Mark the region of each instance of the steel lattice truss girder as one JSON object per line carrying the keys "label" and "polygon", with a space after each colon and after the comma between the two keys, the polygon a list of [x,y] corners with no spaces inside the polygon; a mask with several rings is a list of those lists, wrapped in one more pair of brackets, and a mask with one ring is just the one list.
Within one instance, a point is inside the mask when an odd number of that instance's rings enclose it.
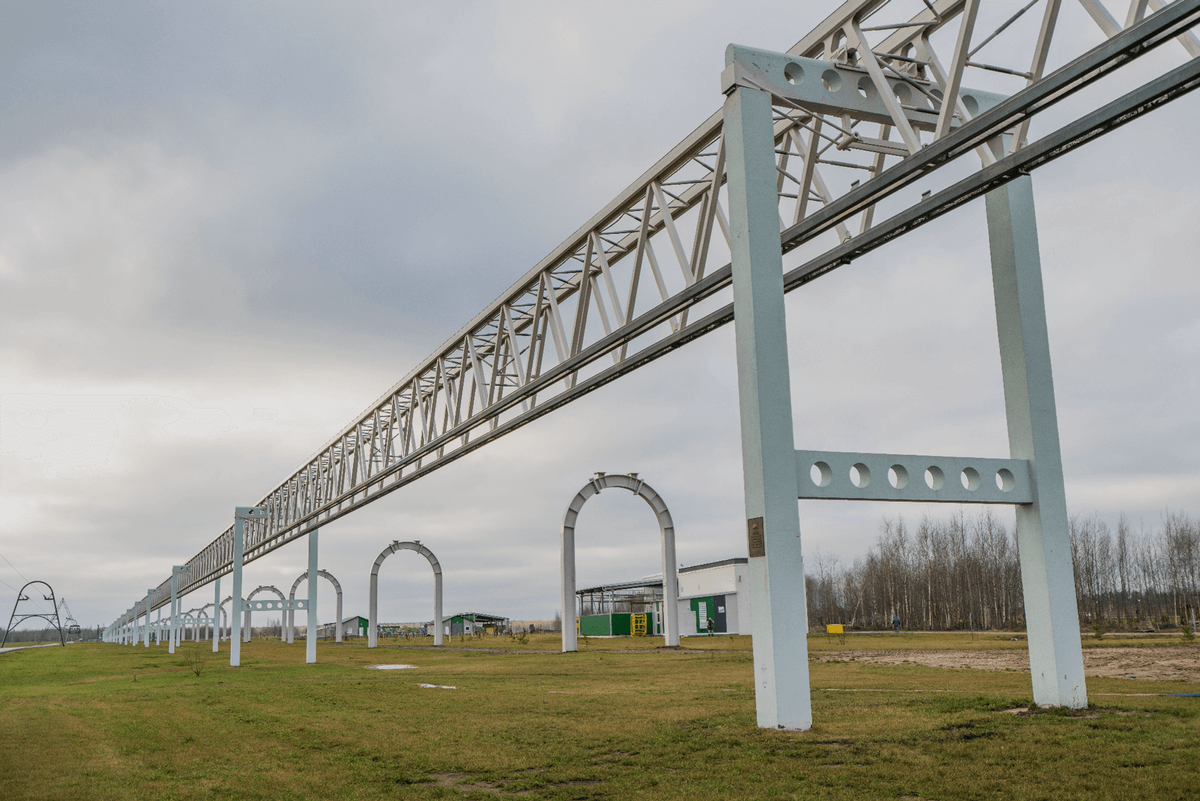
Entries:
{"label": "steel lattice truss girder", "polygon": [[[410,482],[732,320],[732,304],[709,310],[703,304],[730,286],[724,215],[718,198],[725,179],[719,110],[289,477],[255,505],[266,509],[266,521],[246,523],[246,562],[259,557]],[[918,113],[888,99],[889,117],[880,116],[878,104],[856,118],[829,118],[784,99],[779,104],[776,126],[783,248],[787,252],[833,229],[843,242],[783,276],[789,291],[1116,127],[1197,87],[1197,59],[1042,139],[1024,144],[1031,118],[1167,40],[1179,37],[1191,54],[1200,50],[1189,30],[1200,21],[1200,0],[1179,0],[1123,27],[1100,23],[1111,39],[1048,76],[1042,76],[1060,0],[1047,0],[1029,71],[981,65],[1024,76],[1028,87],[975,118],[962,102],[960,77],[972,54],[958,45],[950,59],[940,60],[929,37],[945,26],[972,20],[967,0],[932,1],[913,18],[862,27],[887,11],[890,0],[849,0],[787,53],[799,64],[833,63],[838,71],[873,76],[876,86],[906,83],[925,93]],[[968,178],[879,222],[872,218],[878,202],[973,150],[986,165]],[[230,572],[233,557],[232,526],[186,563],[180,594]],[[822,170],[857,170],[867,180],[836,199],[822,179]],[[1078,0],[1095,19],[1113,19],[1095,0]],[[956,99],[947,109],[932,102],[934,85]],[[879,137],[865,137],[856,127],[862,121],[879,124]],[[867,31],[890,30],[884,41],[864,46]],[[170,580],[161,585],[154,607],[166,604]],[[860,151],[868,161],[844,161]],[[848,227],[857,216],[860,229],[852,235]],[[1015,132],[1005,149],[999,137]]]}

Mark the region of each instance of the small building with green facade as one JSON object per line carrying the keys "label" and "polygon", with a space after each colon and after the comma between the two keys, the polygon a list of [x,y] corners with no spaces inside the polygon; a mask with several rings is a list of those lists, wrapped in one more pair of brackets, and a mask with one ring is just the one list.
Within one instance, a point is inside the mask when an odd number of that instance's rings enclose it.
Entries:
{"label": "small building with green facade", "polygon": [[[365,618],[360,616],[351,616],[343,620],[343,637],[347,638],[354,637],[367,637],[369,621]],[[336,635],[336,623],[328,623],[318,626],[318,638],[333,639]]]}
{"label": "small building with green facade", "polygon": [[[680,636],[708,635],[710,618],[713,634],[750,634],[752,626],[747,558],[734,558],[678,569]],[[632,633],[634,615],[646,614],[646,635],[662,636],[662,615],[663,587],[662,576],[658,575],[635,581],[603,585],[577,590],[577,617],[580,634],[588,636],[628,636]]]}
{"label": "small building with green facade", "polygon": [[450,636],[466,636],[498,634],[509,634],[509,618],[485,613],[473,612],[461,612],[449,617],[443,618],[444,633]]}

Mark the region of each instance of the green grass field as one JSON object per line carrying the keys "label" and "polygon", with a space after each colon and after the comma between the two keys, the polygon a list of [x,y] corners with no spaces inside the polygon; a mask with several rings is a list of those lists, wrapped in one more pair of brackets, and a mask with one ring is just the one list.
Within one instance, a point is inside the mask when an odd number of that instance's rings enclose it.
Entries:
{"label": "green grass field", "polygon": [[[0,799],[359,799],[392,798],[671,799],[917,798],[1180,799],[1200,797],[1200,699],[1161,695],[1200,692],[1198,684],[1089,678],[1093,707],[1079,712],[1031,710],[1027,673],[841,663],[811,664],[815,726],[806,734],[756,729],[749,637],[689,638],[683,651],[655,649],[662,639],[590,639],[577,654],[559,655],[557,637],[536,635],[524,644],[501,638],[451,642],[443,649],[386,643],[380,649],[321,643],[316,666],[304,666],[304,644],[257,641],[243,647],[243,668],[229,669],[227,643],[217,657],[207,644],[185,643],[173,657],[165,649],[89,644],[0,654]],[[810,637],[810,648],[1025,648],[1009,634],[938,634],[889,637]],[[416,664],[413,670],[367,670],[368,664]]]}

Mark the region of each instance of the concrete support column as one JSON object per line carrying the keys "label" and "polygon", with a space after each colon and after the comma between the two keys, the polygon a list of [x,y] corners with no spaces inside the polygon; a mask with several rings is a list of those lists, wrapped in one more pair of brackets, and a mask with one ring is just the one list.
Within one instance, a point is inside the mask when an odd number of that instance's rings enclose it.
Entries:
{"label": "concrete support column", "polygon": [[245,524],[248,515],[244,516],[242,512],[249,512],[248,508],[240,507],[235,510],[233,569],[233,581],[230,617],[231,630],[230,635],[230,667],[240,666],[240,655],[242,634],[241,629],[242,598],[242,577],[244,556]]}
{"label": "concrete support column", "polygon": [[560,555],[562,598],[562,652],[567,653],[576,652],[578,648],[576,585],[575,530],[573,525],[561,530]]}
{"label": "concrete support column", "polygon": [[213,653],[219,652],[220,629],[220,615],[221,611],[220,604],[220,577],[214,580],[214,597],[212,619],[212,649]]}
{"label": "concrete support column", "polygon": [[785,315],[771,95],[754,89],[736,88],[726,99],[724,109],[724,142],[727,160],[736,341],[746,512],[748,528],[750,594],[753,611],[753,651],[757,720],[759,727],[806,730],[812,725],[807,646],[806,603],[797,498],[797,481]]}
{"label": "concrete support column", "polygon": [[176,636],[178,616],[178,565],[172,568],[171,587],[171,594],[169,620],[170,631],[168,638],[168,649],[169,653],[174,654],[176,646]]}
{"label": "concrete support column", "polygon": [[151,607],[154,593],[154,589],[148,589],[145,604],[145,619],[144,642],[144,647],[148,649],[150,644],[151,612]]}
{"label": "concrete support column", "polygon": [[1087,705],[1079,626],[1045,308],[1031,177],[1023,176],[987,194],[986,205],[1006,411],[1011,457],[1029,460],[1033,503],[1015,507],[1034,698],[1036,703],[1081,708]]}
{"label": "concrete support column", "polygon": [[314,529],[308,535],[309,552],[308,557],[308,600],[306,646],[306,664],[312,664],[316,662],[316,647],[318,620],[317,615],[318,577],[318,530]]}

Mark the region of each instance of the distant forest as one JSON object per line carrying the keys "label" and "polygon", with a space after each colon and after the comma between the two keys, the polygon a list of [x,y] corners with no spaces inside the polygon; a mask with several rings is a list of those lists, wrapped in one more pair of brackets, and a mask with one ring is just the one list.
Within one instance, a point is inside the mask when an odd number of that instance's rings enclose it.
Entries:
{"label": "distant forest", "polygon": [[[924,517],[913,531],[902,518],[884,520],[875,544],[849,567],[819,554],[805,557],[809,629],[817,631],[827,623],[842,623],[861,629],[888,629],[895,613],[906,630],[1021,629],[1025,624],[1017,537],[987,508],[972,517],[961,511],[947,521]],[[1191,622],[1200,601],[1200,521],[1183,514],[1165,513],[1157,529],[1132,528],[1122,514],[1114,532],[1097,515],[1070,518],[1071,545],[1080,622],[1082,629],[1133,630],[1172,628]]]}

